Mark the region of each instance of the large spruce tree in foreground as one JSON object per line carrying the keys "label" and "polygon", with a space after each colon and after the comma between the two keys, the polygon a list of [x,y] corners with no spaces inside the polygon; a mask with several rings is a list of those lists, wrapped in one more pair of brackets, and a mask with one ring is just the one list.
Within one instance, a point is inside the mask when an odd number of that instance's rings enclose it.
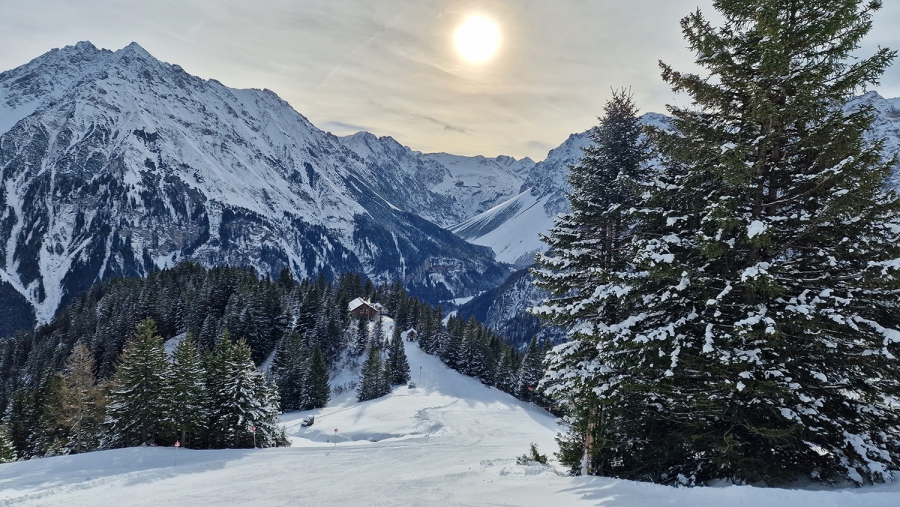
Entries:
{"label": "large spruce tree in foreground", "polygon": [[[543,387],[567,410],[568,434],[559,440],[563,461],[574,470],[581,467],[585,473],[603,469],[604,463],[616,458],[601,441],[606,434],[604,421],[612,421],[594,392],[599,380],[597,343],[609,323],[618,322],[622,311],[620,301],[632,270],[633,249],[630,239],[636,220],[630,212],[638,203],[646,173],[646,147],[641,138],[641,127],[632,96],[625,90],[615,91],[604,108],[600,123],[588,133],[592,144],[585,149],[581,162],[570,169],[569,182],[572,188],[569,198],[572,212],[558,217],[554,226],[544,240],[551,247],[548,253],[537,257],[540,269],[533,270],[537,285],[557,296],[535,312],[546,322],[572,330],[569,342],[550,356],[550,375]],[[537,382],[531,379],[527,385],[536,387]],[[543,371],[538,359],[538,375]],[[520,397],[529,394],[523,391],[520,386]]]}
{"label": "large spruce tree in foreground", "polygon": [[858,483],[886,480],[900,465],[900,412],[895,401],[900,393],[900,333],[897,329],[900,288],[900,200],[882,187],[892,164],[881,157],[882,142],[867,143],[863,137],[873,121],[871,110],[843,111],[846,100],[869,84],[874,84],[895,55],[884,48],[867,59],[851,59],[881,2],[854,0],[718,0],[713,3],[725,22],[716,29],[698,11],[681,21],[686,37],[709,76],[682,74],[663,64],[663,77],[676,91],[689,93],[694,103],[690,109],[670,108],[676,133],[654,133],[664,169],[635,212],[633,269],[620,272],[619,317],[595,324],[597,356],[579,369],[562,372],[585,380],[607,411],[612,435],[601,443],[614,458],[602,472],[636,479],[693,484],[720,477],[742,482],[782,483],[805,475],[819,480],[846,479]]}

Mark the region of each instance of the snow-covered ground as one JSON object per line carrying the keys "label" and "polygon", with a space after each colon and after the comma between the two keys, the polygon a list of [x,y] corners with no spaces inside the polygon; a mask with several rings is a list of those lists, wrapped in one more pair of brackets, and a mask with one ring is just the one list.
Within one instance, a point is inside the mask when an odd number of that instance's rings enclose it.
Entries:
{"label": "snow-covered ground", "polygon": [[[566,477],[555,467],[517,465],[515,460],[533,441],[548,455],[555,450],[556,421],[544,411],[449,370],[437,359],[421,352],[415,343],[405,343],[416,388],[399,387],[385,398],[357,404],[354,392],[342,393],[326,409],[286,414],[283,419],[293,443],[291,448],[207,451],[167,448],[134,448],[0,465],[0,505],[83,506],[111,505],[124,506],[381,506],[657,506],[900,506],[900,483],[855,489],[790,490],[747,487],[676,488],[602,478]],[[310,414],[316,417],[314,426],[303,428],[299,423]]]}

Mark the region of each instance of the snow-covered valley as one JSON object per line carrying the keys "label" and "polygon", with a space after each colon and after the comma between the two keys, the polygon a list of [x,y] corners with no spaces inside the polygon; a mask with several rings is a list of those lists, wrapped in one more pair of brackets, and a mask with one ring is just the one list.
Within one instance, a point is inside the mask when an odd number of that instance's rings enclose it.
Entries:
{"label": "snow-covered valley", "polygon": [[[556,420],[541,409],[452,371],[437,359],[422,352],[415,343],[406,342],[406,351],[416,388],[399,387],[386,397],[357,404],[354,391],[337,396],[325,409],[285,414],[282,419],[293,444],[288,448],[202,451],[170,448],[129,448],[0,465],[0,505],[63,506],[155,506],[162,505],[213,506],[227,505],[392,506],[637,506],[662,505],[683,506],[896,506],[900,500],[900,483],[857,488],[821,487],[782,489],[724,485],[704,488],[679,488],[596,477],[568,477],[552,459],[550,466],[516,464],[516,457],[525,453],[531,441],[549,456],[555,449]],[[316,423],[307,428],[301,426],[302,419],[314,414]]]}

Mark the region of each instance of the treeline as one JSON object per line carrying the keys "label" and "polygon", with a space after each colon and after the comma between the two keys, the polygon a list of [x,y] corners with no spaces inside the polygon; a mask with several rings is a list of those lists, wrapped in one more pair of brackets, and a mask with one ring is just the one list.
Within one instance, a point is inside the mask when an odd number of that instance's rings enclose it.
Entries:
{"label": "treeline", "polygon": [[[257,426],[256,445],[278,445],[285,438],[274,425],[274,415],[281,411],[305,410],[326,406],[330,397],[329,374],[344,356],[358,357],[371,349],[372,364],[361,375],[358,393],[360,400],[385,395],[391,387],[410,380],[400,332],[413,329],[426,352],[439,355],[451,367],[518,396],[529,399],[543,351],[534,343],[524,359],[502,339],[473,320],[450,319],[448,329],[444,329],[442,311],[407,295],[400,283],[378,286],[356,274],[346,274],[331,283],[323,278],[295,282],[287,270],[276,280],[260,279],[252,269],[227,267],[206,268],[186,262],[174,268],[154,272],[144,279],[114,279],[98,285],[59,312],[49,324],[0,340],[0,400],[6,409],[0,433],[0,448],[9,443],[18,459],[139,444],[172,445],[177,439],[182,445],[204,448],[243,447],[253,445],[252,426]],[[350,318],[347,303],[358,296],[380,305],[395,322],[393,337],[386,338],[381,324]],[[135,405],[123,393],[136,391],[122,387],[127,370],[147,380],[147,397]],[[163,353],[163,339],[181,338],[173,352]],[[226,399],[243,399],[246,403],[231,402],[234,408],[225,411]],[[265,361],[269,375],[263,376],[258,369]],[[137,431],[127,421],[142,420]],[[240,406],[255,406],[252,414]],[[140,354],[131,350],[141,343]]]}
{"label": "treeline", "polygon": [[504,339],[474,319],[464,320],[455,316],[448,319],[446,329],[437,334],[424,335],[420,340],[422,349],[426,352],[438,356],[449,366],[459,372],[478,379],[486,385],[495,387],[520,399],[546,404],[547,400],[537,393],[536,388],[544,373],[543,360],[550,347],[549,341],[539,345],[533,337],[525,354],[521,354]]}
{"label": "treeline", "polygon": [[145,279],[111,279],[95,286],[59,312],[51,322],[32,330],[24,330],[0,341],[0,402],[5,407],[13,391],[37,387],[47,373],[60,371],[76,343],[84,344],[96,362],[97,379],[105,380],[110,377],[126,340],[134,334],[135,326],[146,317],[157,323],[160,336],[170,338],[183,333],[193,336],[202,350],[211,350],[225,332],[245,340],[257,366],[269,357],[285,336],[296,333],[310,351],[319,345],[327,362],[331,364],[342,352],[344,333],[352,322],[346,311],[348,301],[356,297],[376,297],[386,292],[388,288],[377,289],[372,283],[350,273],[331,283],[321,277],[296,283],[286,269],[277,280],[260,279],[252,269],[229,267],[204,268],[194,263],[183,263],[174,268],[151,272]]}
{"label": "treeline", "polygon": [[147,319],[137,325],[135,335],[126,343],[111,379],[98,381],[95,377],[96,362],[85,344],[77,344],[66,361],[62,372],[44,377],[38,388],[18,390],[14,393],[7,412],[8,439],[17,456],[23,458],[78,453],[146,444],[171,446],[176,442],[195,448],[215,448],[264,447],[289,445],[284,432],[277,424],[278,394],[253,363],[249,347],[244,340],[233,341],[227,331],[212,351],[200,351],[190,334],[180,340],[169,359],[153,320]]}

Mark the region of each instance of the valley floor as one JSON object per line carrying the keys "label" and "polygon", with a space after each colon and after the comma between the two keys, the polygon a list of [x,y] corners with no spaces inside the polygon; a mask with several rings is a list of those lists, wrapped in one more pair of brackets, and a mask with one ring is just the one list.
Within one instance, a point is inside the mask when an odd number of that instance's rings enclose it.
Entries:
{"label": "valley floor", "polygon": [[[63,506],[356,506],[657,506],[900,506],[900,483],[853,489],[773,489],[749,487],[676,488],[601,478],[566,477],[555,467],[517,465],[514,458],[525,453],[531,441],[544,453],[552,455],[557,424],[546,412],[450,370],[437,359],[421,352],[415,344],[405,343],[416,388],[398,387],[388,397],[357,404],[354,392],[343,393],[325,409],[285,414],[283,419],[293,443],[291,448],[207,451],[167,448],[132,448],[0,465],[0,505]],[[301,427],[302,418],[314,414],[316,423],[308,428]]]}

